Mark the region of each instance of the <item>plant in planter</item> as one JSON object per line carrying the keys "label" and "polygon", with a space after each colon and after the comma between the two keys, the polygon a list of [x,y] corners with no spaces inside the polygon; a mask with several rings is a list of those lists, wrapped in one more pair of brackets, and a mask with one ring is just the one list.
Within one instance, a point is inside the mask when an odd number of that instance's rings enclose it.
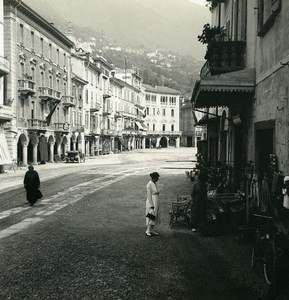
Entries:
{"label": "plant in planter", "polygon": [[222,1],[214,0],[207,0],[208,3],[206,5],[209,9],[211,12],[219,3],[220,2]]}
{"label": "plant in planter", "polygon": [[223,27],[215,26],[211,27],[209,23],[208,23],[203,26],[203,30],[201,35],[198,35],[198,41],[199,41],[203,44],[209,44],[213,39],[214,41],[216,36],[217,36],[221,37],[223,33]]}

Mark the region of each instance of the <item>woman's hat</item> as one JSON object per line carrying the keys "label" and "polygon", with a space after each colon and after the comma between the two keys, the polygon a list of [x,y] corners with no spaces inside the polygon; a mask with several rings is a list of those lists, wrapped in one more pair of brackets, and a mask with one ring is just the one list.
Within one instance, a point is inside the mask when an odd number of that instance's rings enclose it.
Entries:
{"label": "woman's hat", "polygon": [[154,172],[150,174],[150,177],[153,178],[159,178],[160,176],[158,172]]}

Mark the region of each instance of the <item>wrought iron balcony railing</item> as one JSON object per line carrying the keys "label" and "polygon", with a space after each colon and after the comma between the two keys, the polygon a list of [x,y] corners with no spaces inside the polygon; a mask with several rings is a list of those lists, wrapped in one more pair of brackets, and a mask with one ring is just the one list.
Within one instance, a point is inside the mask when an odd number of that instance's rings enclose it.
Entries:
{"label": "wrought iron balcony railing", "polygon": [[229,72],[241,70],[245,68],[245,57],[246,41],[222,41],[220,42],[213,42],[209,44],[205,58],[207,60],[201,70],[200,75],[201,79],[206,77],[210,75],[214,75],[221,74]]}

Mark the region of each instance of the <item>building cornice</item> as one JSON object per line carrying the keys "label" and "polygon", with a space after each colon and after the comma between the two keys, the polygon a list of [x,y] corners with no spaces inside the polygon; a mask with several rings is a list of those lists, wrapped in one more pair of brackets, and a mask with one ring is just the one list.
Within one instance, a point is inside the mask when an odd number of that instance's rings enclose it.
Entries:
{"label": "building cornice", "polygon": [[32,20],[43,28],[49,33],[60,41],[66,46],[70,48],[74,47],[74,43],[69,39],[60,31],[36,12],[27,5],[21,1],[15,0],[10,0],[9,3],[15,6],[17,6],[17,10],[27,17]]}

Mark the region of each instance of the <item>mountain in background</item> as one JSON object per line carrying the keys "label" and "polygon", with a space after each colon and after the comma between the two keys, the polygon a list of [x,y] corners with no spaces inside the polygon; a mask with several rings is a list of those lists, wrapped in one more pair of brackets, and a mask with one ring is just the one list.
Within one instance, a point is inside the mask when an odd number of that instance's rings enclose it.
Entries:
{"label": "mountain in background", "polygon": [[50,22],[54,22],[57,28],[60,28],[66,34],[68,21],[72,21],[72,34],[75,35],[74,29],[80,31],[79,27],[90,29],[107,38],[115,44],[137,48],[160,49],[194,57],[198,60],[203,60],[205,52],[205,46],[198,42],[197,35],[201,33],[203,25],[210,21],[210,14],[208,9],[193,3],[189,0],[60,0],[24,0],[24,2]]}

